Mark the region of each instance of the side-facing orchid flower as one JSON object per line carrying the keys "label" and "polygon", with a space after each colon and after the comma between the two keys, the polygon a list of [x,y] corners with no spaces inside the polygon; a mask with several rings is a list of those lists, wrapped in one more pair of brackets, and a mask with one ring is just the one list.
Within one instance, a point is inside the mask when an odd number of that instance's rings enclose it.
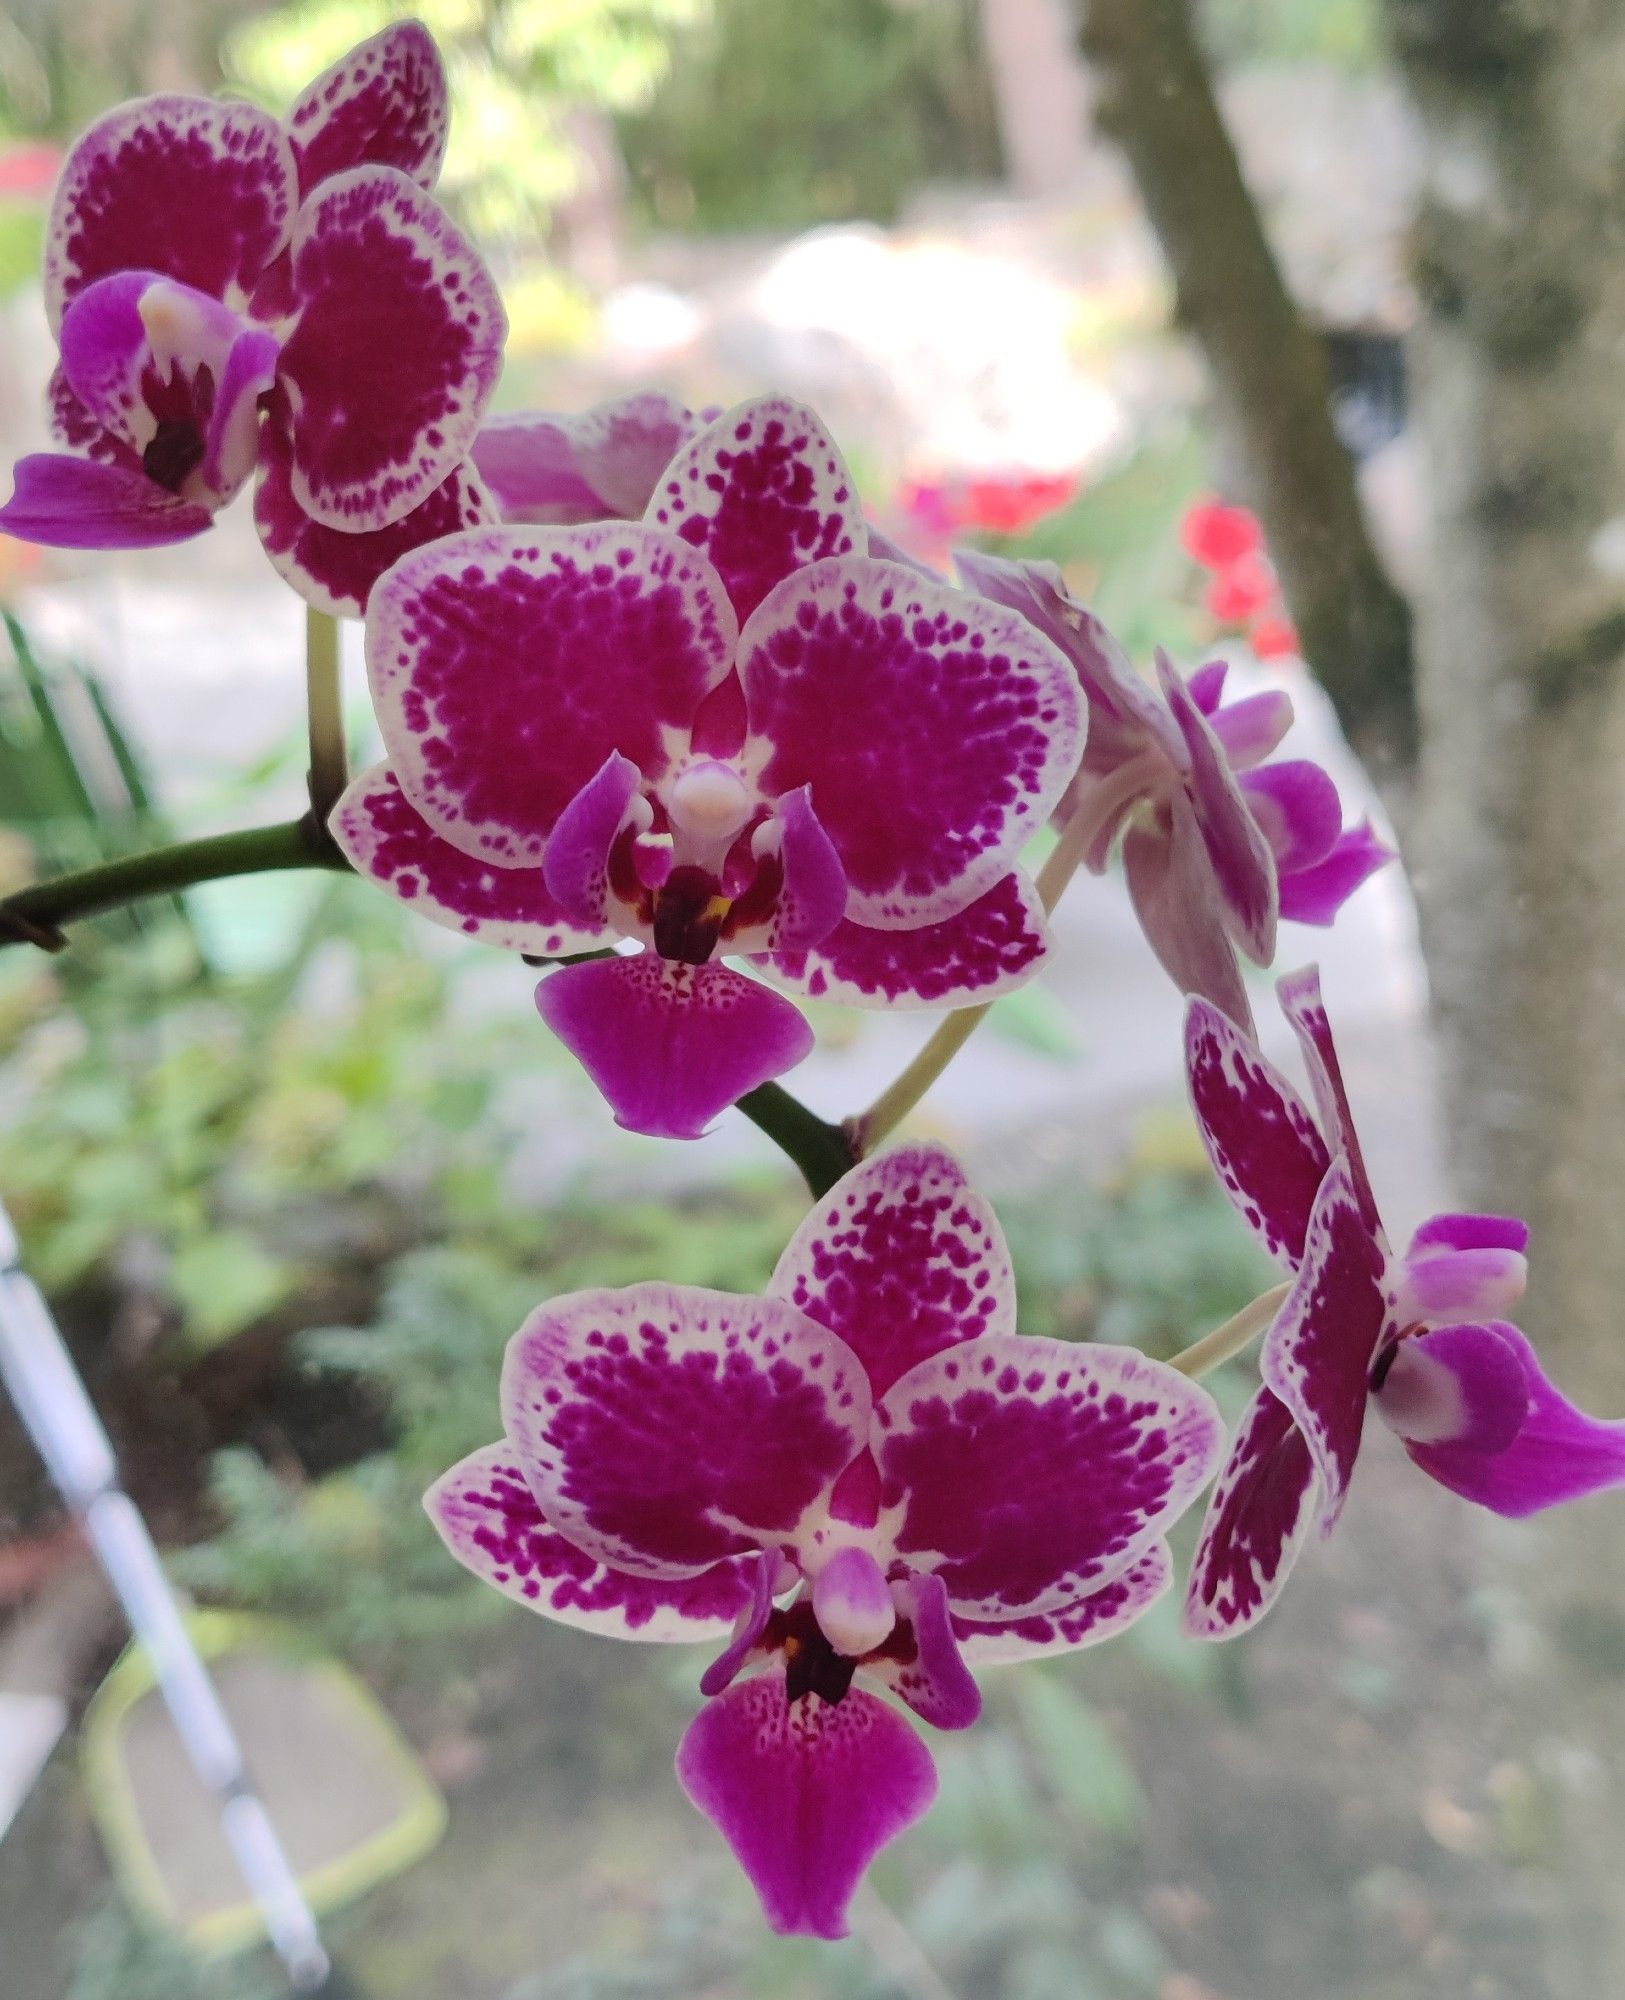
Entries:
{"label": "side-facing orchid flower", "polygon": [[358,869],[437,922],[535,956],[562,956],[634,939],[644,952],[557,969],[539,986],[538,1007],[631,1130],[692,1138],[740,1095],[800,1061],[812,1043],[806,1020],[784,996],[715,962],[720,953],[748,956],[792,989],[861,1006],[962,1006],[1027,980],[1049,949],[1043,908],[1014,862],[1075,771],[1086,717],[1074,674],[1048,642],[1012,613],[868,553],[858,496],[833,442],[809,410],[767,398],[723,415],[671,461],[641,523],[475,530],[406,556],[375,589],[366,618],[369,678],[389,760],[357,778],[333,815],[332,831]]}
{"label": "side-facing orchid flower", "polygon": [[475,1573],[547,1617],[626,1639],[727,1642],[700,1682],[708,1701],[682,1741],[676,1768],[691,1799],[724,1833],[778,1931],[841,1937],[851,1896],[874,1855],[926,1811],[936,1790],[932,1760],[913,1728],[871,1689],[889,1691],[935,1728],[962,1729],[976,1720],[981,1700],[968,1666],[1018,1661],[1096,1643],[1126,1628],[1169,1584],[1167,1529],[1209,1480],[1223,1441],[1212,1399],[1172,1369],[1131,1350],[1017,1335],[1010,1257],[993,1214],[940,1149],[909,1146],[855,1169],[817,1205],[791,1242],[762,1298],[658,1283],[572,1294],[539,1308],[511,1343],[502,1382],[503,1442],[470,1456],[435,1485],[425,1504],[452,1552]]}
{"label": "side-facing orchid flower", "polygon": [[1063,802],[1062,818],[1084,813],[1092,830],[1086,864],[1102,873],[1120,832],[1128,890],[1147,940],[1182,992],[1202,995],[1244,1026],[1252,1022],[1237,951],[1261,967],[1274,961],[1278,920],[1328,926],[1356,888],[1394,855],[1367,821],[1344,830],[1337,786],[1322,768],[1308,759],[1268,761],[1293,722],[1292,702],[1284,689],[1224,702],[1225,662],[1209,662],[1185,680],[1160,652],[1156,689],[1139,676],[1103,624],[1069,595],[1054,564],[1017,562],[963,550],[956,558],[967,587],[1024,615],[1073,662],[1090,714],[1088,742],[1077,781]]}
{"label": "side-facing orchid flower", "polygon": [[1344,1504],[1370,1402],[1423,1471],[1464,1498],[1513,1518],[1625,1482],[1625,1423],[1590,1419],[1550,1385],[1526,1337],[1503,1317],[1525,1289],[1527,1230],[1520,1221],[1490,1215],[1442,1214],[1420,1225],[1403,1256],[1392,1252],[1372,1196],[1314,967],[1279,981],[1281,1002],[1302,1046],[1319,1120],[1243,1032],[1205,1000],[1192,1001],[1186,1031],[1187,1073],[1197,1121],[1216,1172],[1248,1227],[1295,1281],[1263,1342],[1261,1389],[1248,1409],[1212,1498],[1190,1581],[1185,1624],[1196,1637],[1229,1638],[1257,1622],[1274,1601],[1313,1521],[1329,1534]]}
{"label": "side-facing orchid flower", "polygon": [[409,22],[360,45],[302,94],[285,124],[250,105],[166,94],[111,110],[70,149],[56,192],[47,235],[44,298],[61,356],[50,391],[53,431],[69,451],[24,457],[0,530],[59,548],[149,547],[186,540],[205,530],[258,469],[255,521],[274,566],[319,610],[356,614],[381,570],[419,542],[495,516],[493,506],[466,460],[500,369],[505,316],[485,264],[428,193],[446,142],[445,77],[427,31]]}
{"label": "side-facing orchid flower", "polygon": [[610,519],[637,520],[643,517],[661,477],[677,452],[705,428],[706,420],[659,392],[637,392],[604,402],[577,413],[525,411],[491,417],[476,437],[472,458],[506,522],[565,527]]}

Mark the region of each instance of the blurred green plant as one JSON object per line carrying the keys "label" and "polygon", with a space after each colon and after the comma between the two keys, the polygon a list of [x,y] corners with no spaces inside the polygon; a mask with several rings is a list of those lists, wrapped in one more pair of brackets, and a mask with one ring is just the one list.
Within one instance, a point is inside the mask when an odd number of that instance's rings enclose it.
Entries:
{"label": "blurred green plant", "polygon": [[665,227],[729,230],[796,229],[857,216],[890,221],[911,195],[930,181],[996,178],[1000,169],[995,115],[977,30],[975,0],[713,0],[709,16],[672,41],[670,72],[643,109],[621,113],[617,121],[634,187],[651,217]]}
{"label": "blurred green plant", "polygon": [[581,117],[628,111],[646,102],[666,71],[671,33],[705,17],[706,0],[379,0],[294,0],[239,30],[227,44],[227,67],[250,91],[282,109],[305,83],[358,41],[404,16],[423,19],[445,54],[453,97],[452,140],[441,188],[484,242],[512,245],[544,236],[555,206],[578,189],[586,170]]}

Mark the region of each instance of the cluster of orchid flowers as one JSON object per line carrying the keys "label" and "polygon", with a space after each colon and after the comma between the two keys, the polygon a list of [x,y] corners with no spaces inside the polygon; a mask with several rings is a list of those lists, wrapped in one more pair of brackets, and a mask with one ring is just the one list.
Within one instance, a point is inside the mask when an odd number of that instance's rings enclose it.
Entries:
{"label": "cluster of orchid flowers", "polygon": [[[1526,1281],[1523,1226],[1495,1216],[1435,1216],[1396,1255],[1377,1215],[1314,971],[1277,988],[1304,1051],[1313,1110],[1259,1051],[1241,965],[1271,965],[1281,919],[1325,925],[1390,852],[1315,763],[1274,756],[1293,717],[1285,691],[1228,697],[1223,663],[1141,677],[1051,566],[962,554],[957,587],[871,531],[838,448],[810,410],[772,396],[703,418],[649,393],[576,415],[487,416],[504,337],[495,284],[430,192],[447,133],[445,78],[428,34],[409,23],[367,41],[309,88],[281,123],[248,106],[163,96],[110,112],[68,154],[52,211],[45,286],[62,353],[50,400],[61,452],[23,460],[0,526],[39,543],[144,547],[197,534],[254,474],[256,523],[273,563],[318,612],[365,614],[368,673],[386,759],[350,782],[329,824],[354,869],[433,922],[550,967],[536,1003],[628,1129],[684,1139],[803,1059],[813,1035],[792,995],[862,1007],[975,1010],[1037,974],[1051,950],[1047,914],[1071,870],[1120,862],[1147,940],[1189,1001],[1185,1056],[1194,1114],[1218,1177],[1286,1281],[1176,1361],[1017,1332],[1011,1262],[995,1216],[942,1149],[908,1144],[869,1158],[910,1097],[848,1127],[849,1172],[824,1188],[760,1297],[656,1282],[551,1299],[513,1337],[501,1386],[503,1438],[445,1474],[426,1506],[455,1557],[520,1604],[599,1634],[716,1646],[677,1773],[742,1861],[776,1929],[835,1938],[868,1862],[931,1803],[932,1759],[888,1694],[936,1729],[968,1728],[981,1706],[973,1670],[1091,1646],[1124,1630],[1174,1582],[1168,1530],[1212,1486],[1184,1600],[1191,1634],[1227,1639],[1268,1610],[1311,1527],[1336,1524],[1372,1404],[1425,1473],[1486,1508],[1518,1516],[1625,1480],[1625,1425],[1593,1421],[1556,1393],[1508,1313]],[[1228,1448],[1215,1402],[1192,1377],[1263,1331],[1262,1385]],[[1021,856],[1051,821],[1059,839],[1035,882]]]}

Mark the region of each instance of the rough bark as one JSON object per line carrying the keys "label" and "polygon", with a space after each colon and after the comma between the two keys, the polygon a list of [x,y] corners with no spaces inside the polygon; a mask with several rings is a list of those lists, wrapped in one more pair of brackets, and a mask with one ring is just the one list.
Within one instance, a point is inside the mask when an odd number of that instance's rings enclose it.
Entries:
{"label": "rough bark", "polygon": [[1099,123],[1126,152],[1175,281],[1179,315],[1200,341],[1245,461],[1251,499],[1263,521],[1305,653],[1337,709],[1344,731],[1379,777],[1407,763],[1414,747],[1409,611],[1374,551],[1361,508],[1351,461],[1332,425],[1324,349],[1286,290],[1215,100],[1210,75],[1190,19],[1190,0],[1083,0],[1081,44],[1095,74]]}
{"label": "rough bark", "polygon": [[[1600,1410],[1625,1415],[1625,552],[1625,11],[1616,0],[1386,0],[1395,46],[1427,130],[1427,173],[1415,249],[1425,317],[1414,341],[1414,404],[1426,447],[1433,514],[1431,566],[1417,609],[1422,756],[1411,848],[1442,1050],[1453,1155],[1463,1191],[1480,1204],[1526,1215],[1535,1232],[1528,1324],[1565,1389]],[[1581,1771],[1587,1781],[1562,1802],[1563,1849],[1550,1858],[1571,1911],[1553,1954],[1551,1992],[1562,1998],[1621,1990],[1625,1974],[1625,1751],[1619,1726],[1625,1653],[1625,1498],[1615,1495],[1552,1518],[1521,1544],[1546,1652],[1528,1747],[1532,1769]]]}

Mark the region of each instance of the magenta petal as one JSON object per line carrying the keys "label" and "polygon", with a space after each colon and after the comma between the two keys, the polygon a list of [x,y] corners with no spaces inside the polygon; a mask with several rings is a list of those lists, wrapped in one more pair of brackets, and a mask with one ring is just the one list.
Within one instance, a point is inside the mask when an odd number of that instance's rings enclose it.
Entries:
{"label": "magenta petal", "polygon": [[1085,720],[1078,685],[1065,660],[1026,621],[985,601],[924,580],[911,571],[857,557],[823,562],[790,577],[763,602],[740,637],[739,655],[752,735],[772,746],[761,784],[772,795],[810,784],[817,813],[848,873],[850,919],[875,928],[910,929],[954,915],[1008,874],[1020,848],[1050,814],[1077,766]]}
{"label": "magenta petal", "polygon": [[548,891],[538,868],[504,868],[476,860],[437,836],[408,801],[386,762],[355,776],[330,819],[330,832],[360,874],[375,881],[416,913],[460,934],[503,949],[550,958],[590,950],[606,943],[612,934],[580,925],[566,915]]}
{"label": "magenta petal", "polygon": [[1275,858],[1215,735],[1166,655],[1159,655],[1159,675],[1163,692],[1183,736],[1189,761],[1188,791],[1237,942],[1255,963],[1266,967],[1274,957],[1278,904]]}
{"label": "magenta petal", "polygon": [[267,420],[261,431],[260,477],[254,500],[255,526],[273,567],[311,607],[335,617],[361,617],[378,579],[402,557],[425,545],[496,520],[495,504],[471,466],[461,465],[416,508],[386,528],[354,533],[323,526],[302,510],[291,489],[291,449],[281,423]]}
{"label": "magenta petal", "polygon": [[656,1137],[697,1138],[742,1095],[794,1067],[810,1053],[815,1039],[805,1019],[791,1003],[755,982],[719,965],[689,966],[644,953],[565,968],[547,977],[537,989],[537,1005],[545,1021],[579,1060],[624,1128]]}
{"label": "magenta petal", "polygon": [[1329,853],[1315,865],[1280,876],[1280,916],[1286,920],[1321,926],[1330,925],[1351,895],[1373,874],[1396,858],[1395,850],[1378,836],[1368,819],[1340,834]]}
{"label": "magenta petal", "polygon": [[[138,447],[149,439],[156,424],[142,397],[142,377],[152,366],[147,330],[139,310],[141,300],[153,286],[166,282],[158,273],[145,270],[124,270],[84,286],[65,314],[59,336],[62,374],[78,406],[90,423]],[[236,315],[201,293],[198,300],[234,323]]]}
{"label": "magenta petal", "polygon": [[474,1452],[445,1474],[424,1497],[425,1508],[452,1554],[472,1572],[510,1598],[558,1622],[615,1638],[661,1643],[712,1642],[727,1633],[751,1598],[758,1563],[749,1555],[731,1557],[692,1577],[650,1578],[612,1569],[583,1553],[547,1523],[527,1483],[517,1455],[505,1441]]}
{"label": "magenta petal", "polygon": [[1230,1455],[1216,1482],[1189,1577],[1183,1623],[1189,1637],[1223,1641],[1256,1625],[1273,1604],[1304,1542],[1316,1510],[1317,1480],[1309,1448],[1287,1409],[1267,1387],[1259,1391],[1241,1422]]}
{"label": "magenta petal", "polygon": [[783,397],[768,397],[736,406],[690,441],[667,466],[648,503],[646,521],[675,534],[704,555],[721,576],[742,624],[782,578],[809,564],[866,548],[866,531],[856,490],[835,444],[812,411]]}
{"label": "magenta petal", "polygon": [[809,788],[803,787],[778,799],[773,820],[757,836],[759,856],[765,849],[764,843],[775,840],[782,877],[773,914],[759,929],[732,937],[729,948],[733,951],[776,955],[818,947],[840,923],[848,898],[848,884],[840,859],[812,806]]}
{"label": "magenta petal", "polygon": [[1448,1445],[1482,1453],[1500,1453],[1517,1437],[1531,1406],[1521,1355],[1493,1325],[1459,1323],[1398,1341],[1379,1366],[1374,1399],[1383,1421],[1409,1444]]}
{"label": "magenta petal", "polygon": [[1383,1251],[1365,1221],[1345,1156],[1339,1156],[1328,1170],[1309,1221],[1298,1279],[1265,1338],[1259,1368],[1264,1382],[1286,1406],[1307,1440],[1323,1488],[1321,1531],[1329,1533],[1342,1508],[1359,1449],[1373,1364],[1387,1327]]}
{"label": "magenta petal", "polygon": [[612,1290],[581,1291],[549,1302],[533,1313],[508,1346],[501,1391],[504,1425],[543,1513],[574,1544],[613,1566],[652,1576],[696,1575],[725,1557],[801,1543],[827,1522],[828,1500],[841,1473],[867,1442],[871,1398],[860,1364],[837,1338],[782,1301],[653,1282]]}
{"label": "magenta petal", "polygon": [[475,464],[496,497],[503,519],[509,522],[564,526],[599,521],[614,512],[579,470],[571,424],[565,417],[539,412],[520,412],[491,417],[479,431],[471,451]]}
{"label": "magenta petal", "polygon": [[1071,662],[1087,699],[1089,722],[1082,769],[1098,776],[1112,770],[1153,745],[1174,756],[1181,755],[1181,740],[1169,716],[1102,622],[1069,595],[1056,564],[1010,560],[967,549],[955,551],[955,562],[967,589],[1024,615]]}
{"label": "magenta petal", "polygon": [[435,42],[423,24],[410,20],[393,24],[351,49],[302,92],[287,115],[286,125],[298,162],[301,194],[309,194],[323,179],[366,163],[397,168],[426,188],[434,186],[445,151],[449,129],[449,102],[446,72]]}
{"label": "magenta petal", "polygon": [[1196,696],[1197,683],[1216,667],[1221,685],[1225,664],[1217,661],[1193,674],[1188,684],[1198,707],[1202,708],[1232,770],[1248,773],[1272,753],[1290,729],[1294,716],[1291,698],[1284,690],[1271,690],[1219,707],[1210,707]]}
{"label": "magenta petal", "polygon": [[1433,1217],[1418,1228],[1398,1269],[1393,1311],[1399,1323],[1502,1318],[1520,1299],[1527,1284],[1528,1227],[1514,1218],[1456,1214]]}
{"label": "magenta petal", "polygon": [[1167,1542],[1159,1539],[1127,1570],[1100,1589],[1048,1612],[1002,1622],[955,1618],[963,1660],[977,1667],[1018,1663],[1100,1644],[1125,1630],[1166,1593],[1174,1578],[1173,1561]]}
{"label": "magenta petal", "polygon": [[655,392],[639,392],[599,404],[568,421],[576,466],[610,512],[626,520],[642,517],[664,473],[678,451],[701,429],[700,419],[669,397]]}
{"label": "magenta petal", "polygon": [[1210,1162],[1232,1202],[1272,1258],[1294,1270],[1302,1259],[1309,1219],[1330,1162],[1326,1145],[1306,1106],[1284,1077],[1261,1055],[1254,1042],[1209,1002],[1196,998],[1188,1008],[1185,1031],[1186,1074],[1193,1110]]}
{"label": "magenta petal", "polygon": [[904,1145],[853,1169],[808,1213],[778,1261],[768,1294],[788,1301],[836,1334],[862,1359],[875,1394],[881,1395],[916,1363],[960,1342],[989,1334],[1011,1334],[1015,1327],[1014,1279],[1007,1245],[992,1209],[967,1183],[959,1164],[938,1146]]}
{"label": "magenta petal", "polygon": [[404,787],[437,831],[471,853],[540,863],[558,816],[614,751],[626,757],[652,782],[663,773],[706,693],[728,675],[736,635],[731,608],[713,571],[671,538],[632,523],[572,529],[499,528],[455,536],[405,557],[376,588],[368,607],[368,667],[380,728]]}
{"label": "magenta petal", "polygon": [[1366,1222],[1375,1234],[1381,1235],[1381,1220],[1367,1174],[1320,987],[1318,966],[1311,965],[1276,981],[1276,989],[1281,1008],[1298,1039],[1309,1074],[1320,1121],[1333,1150],[1344,1153]]}
{"label": "magenta petal", "polygon": [[138,471],[142,470],[141,454],[126,440],[98,424],[74,390],[59,362],[52,373],[47,392],[48,423],[53,440],[69,448],[73,454]]}
{"label": "magenta petal", "polygon": [[141,268],[163,274],[236,306],[245,303],[260,273],[286,246],[297,201],[297,174],[290,142],[275,119],[251,105],[180,96],[153,96],[120,106],[92,125],[71,148],[58,181],[47,232],[44,281],[47,311],[53,330],[59,330],[67,304],[94,280],[119,271]]}
{"label": "magenta petal", "polygon": [[949,1611],[946,1589],[938,1576],[911,1574],[893,1587],[898,1610],[906,1624],[906,1637],[912,1647],[912,1657],[905,1660],[887,1654],[864,1662],[861,1671],[878,1680],[931,1726],[948,1731],[968,1728],[981,1716],[981,1693],[964,1660]]}
{"label": "magenta petal", "polygon": [[365,166],[325,180],[297,213],[291,251],[295,323],[283,348],[281,371],[290,409],[291,487],[300,507],[325,526],[352,532],[384,528],[419,506],[468,453],[500,371],[506,322],[495,284],[478,253],[428,194],[394,168]]}
{"label": "magenta petal", "polygon": [[1509,1518],[1523,1518],[1547,1508],[1625,1484],[1625,1422],[1593,1419],[1562,1396],[1548,1380],[1528,1340],[1516,1327],[1500,1321],[1487,1329],[1519,1357],[1524,1374],[1529,1410],[1514,1440],[1501,1452],[1478,1451],[1465,1444],[1407,1443],[1409,1455],[1426,1474],[1468,1500]]}
{"label": "magenta petal", "polygon": [[910,930],[879,930],[843,920],[811,949],[779,949],[770,961],[777,978],[808,997],[859,1007],[897,1010],[978,1005],[1026,983],[1047,959],[1052,943],[1043,905],[1031,880],[1014,870],[965,909],[948,918]]}
{"label": "magenta petal", "polygon": [[549,891],[575,920],[594,925],[606,923],[609,907],[608,863],[610,851],[638,794],[641,778],[638,767],[613,750],[600,769],[565,807],[548,840],[542,867]]}
{"label": "magenta petal", "polygon": [[[707,1667],[700,1680],[701,1693],[708,1698],[721,1694],[737,1678],[757,1646],[773,1612],[773,1587],[783,1560],[777,1551],[764,1551],[749,1568],[750,1595],[737,1612],[727,1646]],[[747,1557],[730,1558],[733,1564],[749,1564]],[[715,1575],[715,1570],[703,1574]]]}
{"label": "magenta petal", "polygon": [[836,1939],[848,1934],[848,1906],[866,1869],[881,1850],[925,1813],[936,1795],[936,1774],[928,1751],[910,1726],[882,1702],[854,1687],[834,1706],[811,1694],[789,1703],[783,1674],[773,1673],[748,1681],[707,1704],[687,1731],[677,1754],[677,1774],[689,1798],[719,1829],[760,1896],[767,1921],[777,1933]]}
{"label": "magenta petal", "polygon": [[986,1335],[921,1361],[889,1389],[876,1408],[875,1456],[881,1473],[883,1509],[902,1507],[894,1544],[904,1561],[942,1577],[954,1615],[996,1621],[1057,1609],[1124,1573],[1207,1485],[1223,1450],[1223,1431],[1210,1395],[1178,1373],[1132,1350],[1022,1336]]}
{"label": "magenta petal", "polygon": [[1240,790],[1253,817],[1272,850],[1279,875],[1305,870],[1325,860],[1341,833],[1341,804],[1334,781],[1321,767],[1308,760],[1283,760],[1246,773],[1239,780]]}
{"label": "magenta petal", "polygon": [[1123,866],[1130,899],[1146,940],[1180,991],[1206,999],[1228,1017],[1250,1029],[1253,1016],[1210,857],[1193,809],[1182,791],[1175,791],[1168,802],[1166,823],[1131,824],[1123,845]]}
{"label": "magenta petal", "polygon": [[179,499],[142,473],[120,466],[55,454],[34,454],[21,459],[14,468],[15,493],[0,510],[0,532],[49,547],[99,550],[161,546],[190,539],[213,525],[213,515],[208,508]]}

